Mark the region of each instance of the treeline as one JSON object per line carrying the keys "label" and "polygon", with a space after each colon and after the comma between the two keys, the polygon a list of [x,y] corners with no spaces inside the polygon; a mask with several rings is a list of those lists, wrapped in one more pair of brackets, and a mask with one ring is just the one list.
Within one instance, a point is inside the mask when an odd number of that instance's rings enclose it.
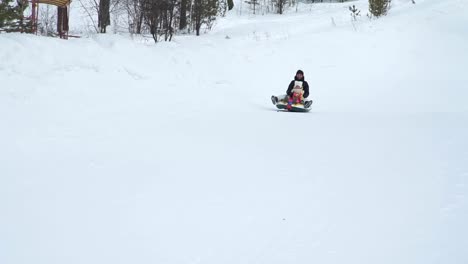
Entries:
{"label": "treeline", "polygon": [[[92,22],[92,26],[97,33],[106,33],[108,28],[111,24],[111,16],[120,18],[124,17],[127,25],[125,30],[133,34],[150,34],[155,42],[162,41],[170,41],[175,33],[191,33],[200,35],[202,29],[210,30],[217,17],[223,16],[235,6],[233,0],[76,0]],[[29,4],[29,0],[0,0],[0,32],[31,32],[33,27],[32,22],[23,15]],[[297,7],[300,0],[242,0],[239,4],[246,6],[253,14],[257,14],[260,9],[264,13],[273,13],[282,14],[288,8]],[[45,12],[40,12],[38,29],[41,34],[52,35],[51,32],[56,24],[57,16],[51,7],[45,4]],[[369,16],[378,17],[387,14],[392,0],[369,0]],[[349,0],[302,0],[301,2],[309,3],[332,2],[345,2]],[[355,20],[359,12],[354,6],[350,9]],[[115,25],[118,20],[112,20]]]}
{"label": "treeline", "polygon": [[128,31],[133,34],[151,34],[155,42],[162,40],[170,41],[176,32],[185,32],[189,33],[193,32],[197,35],[200,35],[202,27],[209,29],[211,28],[216,17],[225,15],[227,11],[231,10],[234,6],[233,0],[114,0],[114,3],[109,0],[100,0],[99,6],[95,8],[98,12],[98,21],[96,31],[102,33],[106,33],[107,29],[111,22],[110,15],[118,10],[120,14],[126,14],[126,20],[128,24]]}

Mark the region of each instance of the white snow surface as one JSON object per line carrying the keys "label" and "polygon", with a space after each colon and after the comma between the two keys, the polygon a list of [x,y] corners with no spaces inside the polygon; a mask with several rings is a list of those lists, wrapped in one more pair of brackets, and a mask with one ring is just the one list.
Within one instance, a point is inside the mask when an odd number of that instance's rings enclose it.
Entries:
{"label": "white snow surface", "polygon": [[[388,16],[372,21],[365,17],[367,2],[354,2],[364,15],[352,23],[347,9],[350,3],[302,5],[297,13],[292,7],[285,15],[253,15],[233,12],[218,21],[212,31],[200,36],[175,36],[173,42],[155,44],[140,38],[109,34],[65,40],[21,34],[0,34],[0,264],[7,264],[189,264],[290,264],[331,263],[363,264],[463,264],[468,262],[468,0],[437,0],[395,1]],[[270,100],[271,94],[283,94],[297,69],[302,69],[310,86],[313,110],[308,113],[278,113]]]}

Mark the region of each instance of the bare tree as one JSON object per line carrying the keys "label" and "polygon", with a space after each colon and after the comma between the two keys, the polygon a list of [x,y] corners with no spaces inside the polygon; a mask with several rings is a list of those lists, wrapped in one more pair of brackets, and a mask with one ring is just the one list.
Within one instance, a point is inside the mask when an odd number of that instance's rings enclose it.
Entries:
{"label": "bare tree", "polygon": [[157,0],[144,0],[143,2],[142,9],[143,13],[144,23],[148,28],[155,42],[159,41],[158,40],[158,31],[160,12],[159,1]]}
{"label": "bare tree", "polygon": [[285,7],[287,3],[287,0],[272,0],[272,2],[276,8],[276,12],[279,14],[283,14]]}
{"label": "bare tree", "polygon": [[192,26],[196,32],[196,35],[199,36],[200,34],[201,25],[206,24],[210,29],[213,22],[216,18],[218,7],[218,0],[193,0],[192,11],[191,9]]}
{"label": "bare tree", "polygon": [[99,34],[99,30],[94,18],[98,12],[98,9],[96,8],[96,4],[95,0],[79,0],[80,6],[81,4],[82,10],[87,14],[85,15],[89,18],[89,22],[91,22],[91,25],[88,25],[88,27],[92,27],[95,32]]}
{"label": "bare tree", "polygon": [[259,6],[259,1],[257,0],[247,0],[249,1],[245,1],[245,3],[249,4],[252,10],[253,10],[253,14],[257,14],[256,13],[257,6]]}
{"label": "bare tree", "polygon": [[144,24],[147,26],[155,42],[158,42],[159,36],[164,36],[164,41],[170,41],[174,33],[175,17],[175,12],[176,8],[179,4],[178,0],[144,0],[142,7]]}
{"label": "bare tree", "polygon": [[55,8],[54,8],[50,5],[45,5],[40,7],[40,11],[39,13],[40,15],[38,19],[39,21],[38,27],[38,31],[41,35],[52,36],[54,35],[57,22],[57,13]]}
{"label": "bare tree", "polygon": [[144,18],[143,13],[143,8],[144,0],[125,0],[123,3],[124,8],[127,13],[128,21],[128,28],[130,33],[134,34],[141,34],[142,32],[143,22]]}
{"label": "bare tree", "polygon": [[[98,33],[106,33],[106,29],[110,24],[110,15],[114,13],[116,8],[120,5],[120,0],[79,0],[79,2],[86,15],[91,23],[91,27]],[[97,22],[96,18],[97,16]]]}
{"label": "bare tree", "polygon": [[175,6],[180,4],[175,0],[161,0],[163,1],[161,13],[162,14],[161,19],[161,34],[164,35],[164,40],[167,41],[171,41],[174,32],[174,28],[173,26],[175,14]]}

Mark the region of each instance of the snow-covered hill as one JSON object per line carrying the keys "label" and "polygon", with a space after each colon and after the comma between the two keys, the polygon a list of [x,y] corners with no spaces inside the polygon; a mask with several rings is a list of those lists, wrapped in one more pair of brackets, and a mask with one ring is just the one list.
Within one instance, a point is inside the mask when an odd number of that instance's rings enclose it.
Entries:
{"label": "snow-covered hill", "polygon": [[[22,34],[0,34],[0,253],[0,264],[203,263],[214,264],[279,263],[386,263],[391,264],[468,263],[468,103],[468,2],[464,0],[419,0],[416,5],[402,0],[395,1],[389,16],[371,21],[364,16],[351,24],[348,4],[314,4],[283,15],[251,16],[234,12],[216,23],[214,30],[202,36],[176,36],[173,42],[156,44],[120,35],[102,35],[66,41]],[[298,68],[304,70],[314,102],[313,110],[306,114],[276,112],[270,101],[271,94],[282,94]],[[357,1],[356,5],[365,13],[367,1]]]}

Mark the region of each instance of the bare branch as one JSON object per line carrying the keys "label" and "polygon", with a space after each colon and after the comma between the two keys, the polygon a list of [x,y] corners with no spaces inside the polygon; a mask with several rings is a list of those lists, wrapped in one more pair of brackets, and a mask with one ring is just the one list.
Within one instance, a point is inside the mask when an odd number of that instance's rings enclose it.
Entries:
{"label": "bare branch", "polygon": [[97,27],[92,15],[89,11],[87,7],[83,4],[82,0],[79,0],[79,2],[81,6],[85,11],[92,22],[94,28],[97,34],[98,33],[99,33],[98,27]]}

